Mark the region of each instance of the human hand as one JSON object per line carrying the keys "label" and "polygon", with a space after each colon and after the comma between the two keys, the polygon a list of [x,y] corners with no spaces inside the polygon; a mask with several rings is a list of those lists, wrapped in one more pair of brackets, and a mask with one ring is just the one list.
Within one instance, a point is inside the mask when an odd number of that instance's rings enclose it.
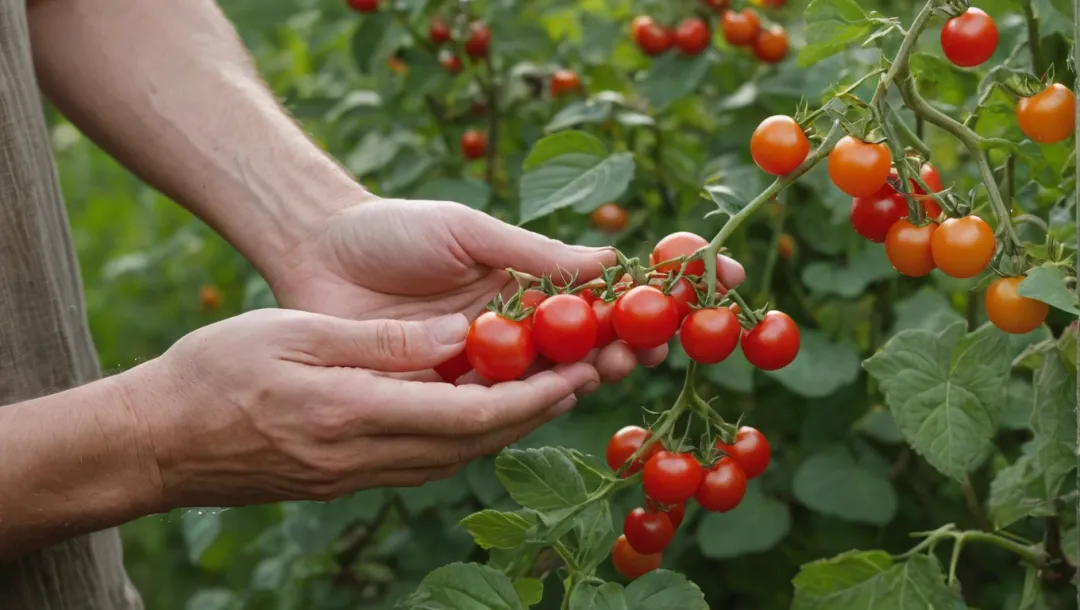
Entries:
{"label": "human hand", "polygon": [[229,506],[297,499],[325,500],[367,487],[412,486],[452,475],[474,457],[495,452],[574,406],[576,392],[598,386],[598,372],[588,362],[558,367],[523,380],[490,387],[409,381],[390,374],[431,367],[462,350],[468,325],[463,315],[451,315],[422,322],[354,321],[289,310],[257,310],[200,329],[181,339],[164,355],[118,376],[129,410],[141,433],[148,467],[135,471],[160,473],[152,485],[151,511],[161,511],[184,506]]}
{"label": "human hand", "polygon": [[[505,269],[510,268],[536,276],[548,274],[557,279],[564,273],[576,274],[580,282],[597,277],[603,267],[616,263],[613,250],[568,245],[511,225],[459,204],[446,202],[374,199],[339,211],[311,233],[272,281],[275,293],[284,306],[355,319],[379,318],[421,320],[458,312],[473,320],[496,294],[512,292],[517,286]],[[629,374],[637,363],[654,366],[666,357],[666,346],[636,354],[619,341],[591,355],[604,381],[615,381]],[[742,265],[722,255],[717,265],[720,284],[736,287],[746,277]]]}

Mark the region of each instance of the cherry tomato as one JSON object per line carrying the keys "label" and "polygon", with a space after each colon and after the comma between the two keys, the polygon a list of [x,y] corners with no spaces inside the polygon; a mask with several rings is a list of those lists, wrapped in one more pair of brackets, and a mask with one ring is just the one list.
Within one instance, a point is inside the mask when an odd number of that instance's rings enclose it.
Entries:
{"label": "cherry tomato", "polygon": [[684,321],[680,330],[680,342],[689,357],[695,361],[704,364],[713,364],[721,362],[731,355],[738,345],[742,329],[734,312],[727,308],[704,308],[693,311]]}
{"label": "cherry tomato", "polygon": [[465,159],[474,160],[484,157],[487,147],[486,136],[483,132],[473,129],[468,129],[461,135],[460,144]]}
{"label": "cherry tomato", "polygon": [[673,285],[670,291],[670,295],[674,301],[678,310],[680,321],[690,314],[693,306],[698,304],[698,296],[692,284],[686,277],[682,277]]}
{"label": "cherry tomato", "polygon": [[645,29],[655,23],[651,17],[643,15],[640,15],[635,17],[631,23],[631,35],[636,44],[641,44],[637,42]]}
{"label": "cherry tomato", "polygon": [[381,0],[348,0],[348,6],[356,12],[365,13],[372,13],[377,11]]}
{"label": "cherry tomato", "polygon": [[525,324],[503,317],[489,310],[477,318],[470,327],[466,339],[466,351],[468,360],[473,369],[483,378],[493,382],[510,381],[518,378],[525,372],[535,359],[536,351],[530,331]]}
{"label": "cherry tomato", "polygon": [[386,63],[389,69],[399,74],[407,72],[408,67],[406,63],[396,56],[389,56]]}
{"label": "cherry tomato", "polygon": [[459,379],[471,370],[472,366],[469,362],[466,350],[462,352],[435,367],[435,370],[445,382],[452,383]]}
{"label": "cherry tomato", "polygon": [[647,496],[658,502],[668,505],[682,503],[694,496],[701,481],[703,470],[692,454],[661,451],[656,454],[645,463],[643,478],[643,487]]}
{"label": "cherry tomato", "polygon": [[639,553],[632,548],[624,535],[616,540],[612,552],[612,563],[616,570],[625,578],[633,580],[651,571],[658,569],[662,561],[662,553],[647,555]]}
{"label": "cherry tomato", "polygon": [[1000,329],[1008,333],[1023,334],[1033,331],[1043,323],[1049,312],[1049,304],[1019,295],[1018,289],[1023,280],[1022,276],[996,279],[985,292],[985,307],[989,320]]}
{"label": "cherry tomato", "polygon": [[552,96],[558,96],[572,92],[578,89],[580,85],[580,81],[578,76],[573,70],[556,70],[552,76],[550,84],[550,91]]}
{"label": "cherry tomato", "polygon": [[[656,267],[656,271],[663,273],[676,273],[680,268],[682,263],[672,262],[662,265],[660,263],[689,255],[708,245],[708,241],[698,235],[684,231],[670,234],[659,241],[655,246],[650,256],[650,265]],[[702,276],[705,272],[704,260],[698,260],[687,265],[683,275]]]}
{"label": "cherry tomato", "polygon": [[727,512],[737,507],[745,495],[747,483],[747,476],[736,461],[728,457],[722,457],[714,466],[706,471],[695,494],[697,501],[704,509],[714,512]]}
{"label": "cherry tomato", "polygon": [[469,25],[469,36],[466,41],[465,46],[465,51],[470,57],[477,58],[483,57],[487,55],[489,49],[491,37],[491,31],[484,23],[475,22]]}
{"label": "cherry tomato", "polygon": [[635,41],[640,49],[646,54],[652,56],[658,55],[667,51],[674,45],[674,39],[671,32],[666,28],[656,23],[650,19],[648,22],[642,22],[636,25],[635,34]]}
{"label": "cherry tomato", "polygon": [[595,210],[591,215],[590,219],[594,226],[601,231],[608,233],[614,233],[622,230],[627,225],[628,215],[626,210],[616,203],[605,203]]}
{"label": "cherry tomato", "polygon": [[701,0],[703,4],[711,9],[718,14],[722,14],[728,7],[728,0]]}
{"label": "cherry tomato", "polygon": [[962,67],[972,67],[980,65],[992,57],[998,45],[998,32],[995,22],[985,11],[975,7],[969,7],[966,12],[947,21],[944,25],[940,35],[942,49],[947,58],[956,65]]}
{"label": "cherry tomato", "polygon": [[437,45],[451,41],[451,33],[447,23],[437,16],[432,19],[430,26],[429,33],[430,40],[433,44]]}
{"label": "cherry tomato", "polygon": [[741,426],[737,432],[734,444],[728,445],[718,440],[715,447],[736,461],[744,472],[747,479],[752,479],[760,475],[766,470],[771,458],[771,448],[765,436],[755,428],[748,426]]}
{"label": "cherry tomato", "polygon": [[596,316],[590,304],[576,295],[558,294],[543,301],[536,309],[533,316],[533,340],[539,354],[556,363],[570,363],[582,360],[590,353],[596,343],[597,333],[597,321]]}
{"label": "cherry tomato", "polygon": [[884,243],[889,230],[895,222],[906,216],[908,212],[907,202],[904,196],[899,193],[890,185],[886,184],[874,196],[853,198],[849,216],[851,224],[857,233],[866,239],[876,243]]}
{"label": "cherry tomato", "polygon": [[1030,97],[1021,98],[1017,104],[1016,113],[1018,123],[1022,132],[1033,141],[1045,144],[1055,143],[1066,139],[1075,132],[1075,95],[1070,89],[1058,83],[1054,83],[1042,91]]}
{"label": "cherry tomato", "polygon": [[674,536],[675,529],[667,513],[658,511],[649,511],[639,506],[629,513],[624,521],[624,536],[632,548],[636,551],[645,555],[660,553],[666,549]]}
{"label": "cherry tomato", "polygon": [[902,218],[889,229],[885,242],[886,255],[893,266],[900,274],[911,277],[921,277],[930,273],[935,267],[931,249],[932,238],[938,224],[931,222],[923,226],[917,226],[913,224],[906,218]]}
{"label": "cherry tomato", "polygon": [[[648,431],[638,426],[626,426],[615,433],[609,441],[606,451],[606,462],[613,472],[617,472],[641,447],[650,436]],[[663,450],[661,443],[657,442],[650,446],[649,450],[631,465],[624,474],[622,478],[628,477],[641,471],[645,462],[658,453]]]}
{"label": "cherry tomato", "polygon": [[685,503],[672,505],[665,508],[662,504],[656,502],[650,498],[646,497],[646,510],[653,511],[661,511],[666,512],[674,528],[678,528],[684,520],[686,508]]}
{"label": "cherry tomato", "polygon": [[780,235],[777,244],[779,254],[782,259],[787,260],[791,259],[795,252],[796,246],[794,238],[790,234],[784,233]]}
{"label": "cherry tomato", "polygon": [[769,371],[784,368],[794,360],[798,353],[800,345],[800,336],[798,327],[787,314],[776,310],[767,312],[762,320],[752,329],[743,329],[741,338],[743,354],[751,364],[760,369]]}
{"label": "cherry tomato", "polygon": [[541,290],[537,289],[528,289],[523,292],[520,301],[521,308],[535,308],[548,298],[548,295]]}
{"label": "cherry tomato", "polygon": [[597,331],[595,347],[600,348],[608,345],[618,338],[613,325],[613,313],[615,305],[615,301],[606,301],[602,299],[597,299],[592,302],[592,307],[597,320]]}
{"label": "cherry tomato", "polygon": [[684,54],[694,56],[698,55],[708,47],[711,40],[711,35],[708,26],[699,18],[688,18],[679,23],[674,32],[674,43]]}
{"label": "cherry tomato", "polygon": [[445,50],[439,53],[439,61],[443,68],[448,72],[452,74],[456,74],[462,70],[463,65],[461,59],[448,50]]}
{"label": "cherry tomato", "polygon": [[766,119],[756,128],[751,137],[750,146],[751,156],[760,169],[772,175],[781,176],[792,172],[804,162],[812,146],[804,131],[792,117],[783,115],[775,115]]}
{"label": "cherry tomato", "polygon": [[[936,219],[940,217],[942,211],[938,203],[921,188],[913,179],[911,182],[912,192],[920,197],[916,197],[923,205],[927,217],[931,219]],[[927,185],[934,194],[943,191],[944,187],[938,171],[931,164],[925,163],[920,167],[920,177]]]}
{"label": "cherry tomato", "polygon": [[785,29],[777,24],[766,29],[761,29],[752,44],[752,51],[759,60],[769,63],[778,63],[786,57],[788,52],[788,38]]}
{"label": "cherry tomato", "polygon": [[944,221],[933,234],[931,242],[931,250],[934,263],[943,273],[956,278],[966,278],[973,277],[986,269],[995,252],[995,241],[992,228],[978,216],[971,215],[961,218],[951,218]]}
{"label": "cherry tomato", "polygon": [[591,306],[593,302],[597,299],[597,295],[595,291],[591,288],[586,288],[575,294]]}
{"label": "cherry tomato", "polygon": [[884,143],[873,144],[864,142],[851,136],[845,136],[836,145],[829,155],[828,168],[831,179],[840,190],[853,197],[863,197],[875,195],[886,183],[891,171],[891,158],[888,149]]}
{"label": "cherry tomato", "polygon": [[680,320],[678,308],[674,300],[654,286],[637,286],[628,291],[617,300],[612,313],[613,326],[618,336],[633,349],[646,349],[658,347],[672,338],[678,329]]}
{"label": "cherry tomato", "polygon": [[724,38],[729,44],[736,46],[744,46],[751,45],[756,39],[760,29],[760,22],[758,16],[752,9],[747,8],[740,11],[731,10],[724,13],[721,18],[721,27]]}
{"label": "cherry tomato", "polygon": [[217,286],[210,284],[201,287],[199,293],[200,302],[203,308],[207,310],[215,310],[221,307],[223,298],[221,291]]}

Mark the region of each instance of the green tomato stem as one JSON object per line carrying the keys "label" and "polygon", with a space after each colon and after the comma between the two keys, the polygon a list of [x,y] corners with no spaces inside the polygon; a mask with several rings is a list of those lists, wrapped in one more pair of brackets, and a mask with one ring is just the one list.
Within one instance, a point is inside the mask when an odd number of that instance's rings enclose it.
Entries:
{"label": "green tomato stem", "polygon": [[1033,71],[1037,74],[1042,74],[1045,69],[1042,63],[1038,21],[1033,8],[1032,0],[1022,0],[1020,2],[1024,15],[1027,28],[1028,42],[1028,47],[1030,51]]}
{"label": "green tomato stem", "polygon": [[886,102],[885,105],[889,115],[892,117],[894,126],[897,130],[899,136],[911,146],[916,149],[925,161],[929,161],[931,157],[932,152],[928,145],[916,134],[901,116]]}

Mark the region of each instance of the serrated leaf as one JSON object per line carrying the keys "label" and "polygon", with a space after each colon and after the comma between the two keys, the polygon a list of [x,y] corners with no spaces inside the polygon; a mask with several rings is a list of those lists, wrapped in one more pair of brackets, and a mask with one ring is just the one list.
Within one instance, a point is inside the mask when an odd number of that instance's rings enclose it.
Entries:
{"label": "serrated leaf", "polygon": [[1033,455],[1022,455],[1015,463],[998,472],[991,484],[987,503],[990,517],[996,527],[1004,528],[1025,517],[1046,513],[1052,507],[1043,498],[1045,487],[1042,471]]}
{"label": "serrated leaf", "polygon": [[529,607],[537,604],[542,601],[544,588],[543,581],[535,578],[517,578],[513,584],[520,600],[525,607]]}
{"label": "serrated leaf", "polygon": [[1008,379],[1009,361],[1006,334],[988,324],[965,336],[965,322],[957,322],[937,334],[923,330],[910,330],[901,332],[888,341],[882,350],[862,363],[864,368],[877,380],[896,421],[911,446],[933,466],[948,476],[960,480],[983,459],[991,444],[1004,403],[1004,383]]}
{"label": "serrated leaf", "polygon": [[665,570],[655,570],[644,575],[630,583],[625,589],[614,583],[605,583],[599,586],[583,584],[575,588],[571,596],[569,607],[574,610],[709,610],[700,589],[680,574]]}
{"label": "serrated leaf", "polygon": [[822,295],[834,294],[846,298],[855,298],[862,294],[870,284],[885,279],[895,277],[895,271],[883,248],[871,246],[842,263],[817,261],[809,264],[803,269],[802,280],[811,292]]}
{"label": "serrated leaf", "polygon": [[1034,388],[1029,380],[1017,377],[1012,377],[1007,384],[1005,405],[1000,422],[1001,428],[1022,430],[1029,428],[1034,401]]}
{"label": "serrated leaf", "polygon": [[586,572],[590,572],[610,555],[610,551],[618,535],[613,529],[610,505],[608,501],[598,501],[592,503],[574,518],[574,528],[562,539],[573,555],[578,568]]}
{"label": "serrated leaf", "polygon": [[717,205],[722,212],[730,216],[735,214],[742,209],[765,188],[761,172],[756,166],[742,164],[725,157],[716,171],[705,186],[705,192]]}
{"label": "serrated leaf", "polygon": [[759,553],[771,549],[781,542],[791,528],[791,515],[788,505],[765,494],[758,480],[750,481],[744,500],[733,510],[725,513],[708,513],[702,520],[696,533],[697,543],[704,556],[713,559],[725,559],[753,553]]}
{"label": "serrated leaf", "polygon": [[1076,294],[1067,288],[1065,271],[1059,266],[1048,264],[1030,270],[1018,289],[1018,293],[1022,296],[1038,300],[1071,314],[1080,315],[1080,311],[1077,307]]}
{"label": "serrated leaf", "polygon": [[802,566],[792,582],[797,597],[801,594],[807,596],[824,596],[870,580],[890,569],[893,565],[892,555],[884,551],[864,551],[852,550],[833,557],[814,561]]}
{"label": "serrated leaf", "polygon": [[496,458],[496,472],[499,479],[515,501],[522,506],[536,510],[549,522],[557,520],[560,514],[584,503],[587,496],[585,484],[567,451],[560,448],[547,447],[538,449],[506,449]]}
{"label": "serrated leaf", "polygon": [[1034,405],[1031,418],[1031,428],[1034,434],[1035,455],[1044,474],[1045,499],[1051,500],[1059,496],[1066,477],[1076,466],[1076,441],[1077,437],[1076,398],[1077,370],[1069,368],[1056,351],[1047,356],[1033,377]]}
{"label": "serrated leaf", "polygon": [[536,521],[535,515],[526,511],[504,512],[489,509],[472,514],[462,520],[461,524],[472,536],[478,545],[485,549],[493,548],[510,549],[524,543],[529,529],[535,525]]}
{"label": "serrated leaf", "polygon": [[806,68],[845,49],[850,44],[862,43],[874,30],[875,24],[867,19],[867,16],[856,0],[812,0],[807,7],[804,17],[805,21],[804,36],[807,44],[799,51],[798,61],[799,67]]}
{"label": "serrated leaf", "polygon": [[540,140],[523,163],[524,174],[520,182],[520,223],[524,224],[563,208],[573,206],[577,212],[586,213],[622,195],[632,179],[634,172],[633,154],[624,152],[608,155],[601,141],[591,135],[576,131],[555,133]]}
{"label": "serrated leaf", "polygon": [[880,442],[888,444],[902,443],[905,439],[890,411],[877,405],[856,422],[853,429]]}
{"label": "serrated leaf", "polygon": [[888,524],[896,514],[897,496],[892,484],[885,476],[858,463],[843,446],[822,451],[805,460],[795,472],[793,483],[793,494],[801,504],[819,513],[855,522],[881,526]]}
{"label": "serrated leaf", "polygon": [[535,144],[523,163],[522,167],[523,171],[528,172],[538,168],[562,156],[569,154],[577,154],[596,157],[605,157],[608,152],[602,141],[593,135],[580,131],[570,131],[544,137]]}
{"label": "serrated leaf", "polygon": [[394,607],[399,610],[523,610],[524,607],[511,580],[503,573],[488,567],[472,563],[454,563],[435,570],[425,577],[416,591]]}
{"label": "serrated leaf", "polygon": [[798,355],[792,363],[782,369],[764,372],[771,378],[777,381],[794,393],[809,398],[819,398],[831,395],[839,389],[855,381],[859,375],[859,356],[855,348],[845,343],[833,343],[822,333],[814,329],[800,327],[800,347]]}
{"label": "serrated leaf", "polygon": [[918,554],[904,562],[888,566],[891,561],[884,552],[875,552],[846,554],[837,561],[815,562],[804,566],[793,582],[797,588],[791,610],[967,610],[967,606],[955,591],[946,586],[940,564],[934,558]]}
{"label": "serrated leaf", "polygon": [[638,90],[648,101],[652,109],[658,111],[664,110],[672,103],[693,93],[705,78],[712,64],[711,55],[706,52],[689,58],[681,53],[669,53],[654,60],[649,71],[638,84]]}
{"label": "serrated leaf", "polygon": [[427,199],[443,201],[451,201],[461,203],[475,209],[482,210],[486,209],[491,200],[492,192],[491,186],[482,181],[474,179],[442,179],[424,183],[411,195],[415,199]]}

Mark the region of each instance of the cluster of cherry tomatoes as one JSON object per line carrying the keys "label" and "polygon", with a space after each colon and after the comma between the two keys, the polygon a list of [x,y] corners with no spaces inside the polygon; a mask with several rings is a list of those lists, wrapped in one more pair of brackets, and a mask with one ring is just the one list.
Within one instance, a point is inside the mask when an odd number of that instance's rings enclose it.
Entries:
{"label": "cluster of cherry tomatoes", "polygon": [[[704,4],[720,15],[720,29],[726,41],[733,46],[749,48],[759,60],[769,63],[777,63],[784,59],[788,52],[788,40],[786,32],[781,25],[762,26],[758,13],[749,7],[737,12],[728,8],[728,0],[702,0]],[[693,56],[698,55],[708,48],[712,38],[709,24],[701,17],[691,17],[684,19],[673,29],[658,23],[651,17],[643,15],[635,18],[630,26],[633,40],[642,52],[653,57],[676,47],[683,55]],[[786,0],[768,0],[767,7],[782,7]]]}
{"label": "cluster of cherry tomatoes", "polygon": [[646,499],[643,507],[634,508],[625,519],[623,533],[615,542],[612,552],[613,565],[625,578],[634,579],[659,567],[664,552],[684,518],[687,502],[693,497],[704,510],[721,513],[737,508],[745,494],[748,481],[765,472],[771,457],[771,448],[765,436],[753,427],[740,426],[733,444],[726,444],[719,440],[714,444],[720,459],[706,461],[712,465],[703,466],[692,453],[666,451],[659,441],[651,444],[640,457],[627,467],[627,463],[643,446],[651,434],[639,426],[627,426],[617,432],[609,441],[606,452],[606,461],[611,469],[627,477],[643,471],[642,481]]}

